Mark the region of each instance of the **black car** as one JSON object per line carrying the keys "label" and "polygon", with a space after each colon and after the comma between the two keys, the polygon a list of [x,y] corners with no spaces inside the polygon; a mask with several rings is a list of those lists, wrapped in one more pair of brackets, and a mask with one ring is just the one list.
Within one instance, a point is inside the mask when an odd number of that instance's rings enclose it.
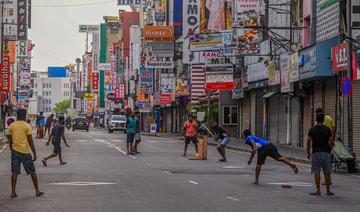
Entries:
{"label": "black car", "polygon": [[73,131],[78,130],[86,130],[88,133],[89,129],[89,123],[87,119],[85,118],[75,118],[73,122],[73,126],[72,129]]}

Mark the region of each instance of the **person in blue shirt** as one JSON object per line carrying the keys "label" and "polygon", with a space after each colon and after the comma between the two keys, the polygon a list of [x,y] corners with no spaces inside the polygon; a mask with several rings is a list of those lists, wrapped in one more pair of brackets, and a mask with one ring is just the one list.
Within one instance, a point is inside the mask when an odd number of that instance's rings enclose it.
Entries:
{"label": "person in blue shirt", "polygon": [[261,170],[262,165],[264,164],[267,156],[269,156],[278,161],[286,164],[292,168],[295,174],[299,173],[298,172],[298,169],[296,165],[286,157],[280,155],[277,148],[273,144],[266,140],[257,137],[253,135],[252,135],[250,130],[246,130],[242,133],[245,139],[245,144],[251,146],[252,150],[251,156],[248,162],[248,166],[249,165],[251,164],[257,150],[258,154],[257,159],[257,163],[255,175],[255,181],[256,182],[252,183],[256,185],[259,184],[259,178]]}
{"label": "person in blue shirt", "polygon": [[128,117],[126,125],[127,129],[127,139],[126,143],[127,149],[127,153],[128,155],[132,155],[133,153],[133,145],[135,137],[136,131],[137,119],[134,112],[132,112],[130,117]]}

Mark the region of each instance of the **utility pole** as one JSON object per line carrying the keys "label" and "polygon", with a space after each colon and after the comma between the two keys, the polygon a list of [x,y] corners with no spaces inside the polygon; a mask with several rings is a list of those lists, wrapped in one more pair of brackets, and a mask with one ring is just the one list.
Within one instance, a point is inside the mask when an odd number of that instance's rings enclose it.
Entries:
{"label": "utility pole", "polygon": [[[349,97],[348,95],[348,146],[351,151],[353,150],[353,128],[352,123],[353,125],[353,113],[352,115],[353,109],[352,111],[353,105],[353,98],[351,94]],[[351,0],[348,0],[346,8],[347,8],[347,33],[348,37],[352,38],[352,4]],[[347,70],[347,74],[350,79],[352,76],[352,42],[349,42],[349,46],[350,52],[348,53],[349,69]]]}

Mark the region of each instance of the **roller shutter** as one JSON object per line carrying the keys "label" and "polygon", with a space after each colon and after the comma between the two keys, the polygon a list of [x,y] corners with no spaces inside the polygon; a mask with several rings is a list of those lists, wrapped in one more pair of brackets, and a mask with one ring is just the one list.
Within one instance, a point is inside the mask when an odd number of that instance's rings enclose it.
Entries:
{"label": "roller shutter", "polygon": [[264,94],[261,90],[257,90],[256,92],[256,96],[255,113],[255,134],[261,137],[264,137],[264,97],[263,99]]}
{"label": "roller shutter", "polygon": [[268,99],[268,126],[269,131],[268,132],[270,142],[277,143],[279,139],[279,115],[278,117],[279,103],[278,98],[277,96],[273,96]]}
{"label": "roller shutter", "polygon": [[302,101],[302,114],[303,130],[301,138],[302,139],[302,143],[299,144],[300,147],[306,147],[307,137],[308,139],[308,133],[312,125],[312,96],[307,97],[309,98],[303,98]]}
{"label": "roller shutter", "polygon": [[241,110],[241,131],[246,130],[244,129],[249,129],[251,128],[250,123],[250,116],[251,112],[250,105],[250,96],[246,96],[240,101],[242,101]]}
{"label": "roller shutter", "polygon": [[315,110],[318,108],[323,108],[323,83],[321,82],[316,82],[314,86],[314,111],[312,119],[313,122],[311,123],[316,123]]}
{"label": "roller shutter", "polygon": [[357,160],[360,160],[360,80],[356,81],[353,81],[353,150],[357,157]]}
{"label": "roller shutter", "polygon": [[324,108],[325,114],[331,116],[335,121],[336,115],[336,98],[337,92],[336,79],[332,79],[334,80],[329,80],[325,82],[325,88],[324,97],[325,101]]}

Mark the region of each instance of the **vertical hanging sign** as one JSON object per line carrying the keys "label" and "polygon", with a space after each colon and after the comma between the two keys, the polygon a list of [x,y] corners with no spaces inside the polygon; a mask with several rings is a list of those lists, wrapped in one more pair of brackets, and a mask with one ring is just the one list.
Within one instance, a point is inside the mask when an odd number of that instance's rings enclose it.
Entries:
{"label": "vertical hanging sign", "polygon": [[17,39],[20,40],[27,40],[27,0],[18,0],[18,20],[18,24],[17,29],[18,27],[18,34]]}
{"label": "vertical hanging sign", "polygon": [[10,57],[8,56],[4,56],[3,59],[3,63],[1,65],[1,71],[0,86],[0,91],[5,93],[7,94],[9,92],[10,88]]}

